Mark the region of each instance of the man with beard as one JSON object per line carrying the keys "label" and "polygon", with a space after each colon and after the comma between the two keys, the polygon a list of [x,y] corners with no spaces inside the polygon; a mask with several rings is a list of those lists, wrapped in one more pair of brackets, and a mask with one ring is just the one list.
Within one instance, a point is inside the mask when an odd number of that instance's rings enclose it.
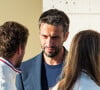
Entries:
{"label": "man with beard", "polygon": [[42,52],[38,55],[27,61],[22,64],[21,67],[23,71],[22,73],[17,76],[17,83],[16,81],[17,89],[20,90],[48,90],[56,84],[62,69],[64,60],[67,53],[67,51],[64,47],[63,44],[66,40],[68,36],[69,22],[70,22],[68,17],[64,12],[57,9],[50,9],[41,14],[40,18],[39,19],[39,31],[41,44]]}
{"label": "man with beard", "polygon": [[17,74],[21,72],[19,69],[18,69],[20,65],[24,55],[25,51],[25,49],[29,33],[27,28],[20,24],[14,21],[8,21],[6,22],[2,25],[0,27],[0,90],[17,90],[16,87],[15,83],[16,75]]}

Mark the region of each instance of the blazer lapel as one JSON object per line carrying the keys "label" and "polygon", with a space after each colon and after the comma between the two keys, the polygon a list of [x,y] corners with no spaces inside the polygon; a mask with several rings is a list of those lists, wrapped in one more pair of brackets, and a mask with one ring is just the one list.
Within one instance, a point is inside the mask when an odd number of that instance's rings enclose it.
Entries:
{"label": "blazer lapel", "polygon": [[33,80],[35,86],[35,90],[41,90],[41,71],[42,59],[42,53],[38,55],[36,59],[35,66],[33,66],[34,71],[33,69],[34,73],[33,71],[34,77],[33,78],[34,82]]}

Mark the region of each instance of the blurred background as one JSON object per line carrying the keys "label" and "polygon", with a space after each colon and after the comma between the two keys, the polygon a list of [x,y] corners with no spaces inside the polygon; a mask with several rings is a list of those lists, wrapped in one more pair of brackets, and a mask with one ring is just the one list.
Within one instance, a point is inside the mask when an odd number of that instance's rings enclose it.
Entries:
{"label": "blurred background", "polygon": [[41,49],[40,44],[38,32],[39,31],[38,28],[38,19],[42,11],[42,0],[0,0],[0,24],[4,23],[6,21],[16,21],[24,25],[29,29],[29,33],[30,33],[27,45],[25,54],[24,59],[25,60],[26,60],[34,56],[39,53]]}
{"label": "blurred background", "polygon": [[59,9],[63,11],[68,15],[70,19],[69,34],[68,40],[64,43],[64,46],[68,49],[69,49],[71,40],[72,40],[72,37],[79,31],[88,29],[92,29],[100,32],[100,0],[43,0],[43,11],[47,10],[51,8],[55,8]]}
{"label": "blurred background", "polygon": [[38,20],[39,17],[42,12],[47,10],[51,8],[56,8],[62,10],[69,16],[70,20],[69,35],[68,39],[64,44],[64,46],[68,49],[69,49],[71,40],[72,40],[72,37],[79,31],[88,29],[92,29],[100,32],[100,0],[0,0],[0,24],[4,23],[6,21],[16,21],[24,25],[28,28],[30,33],[26,49],[26,52],[24,57],[24,61],[38,54],[41,50],[39,35]]}

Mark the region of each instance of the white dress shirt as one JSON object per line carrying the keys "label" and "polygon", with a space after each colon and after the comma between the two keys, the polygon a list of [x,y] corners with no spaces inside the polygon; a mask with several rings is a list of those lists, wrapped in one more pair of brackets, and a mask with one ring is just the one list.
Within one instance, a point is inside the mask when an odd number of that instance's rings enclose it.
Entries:
{"label": "white dress shirt", "polygon": [[16,69],[11,63],[4,59],[5,58],[0,57],[0,90],[16,90],[15,82],[16,74],[21,72],[21,71]]}

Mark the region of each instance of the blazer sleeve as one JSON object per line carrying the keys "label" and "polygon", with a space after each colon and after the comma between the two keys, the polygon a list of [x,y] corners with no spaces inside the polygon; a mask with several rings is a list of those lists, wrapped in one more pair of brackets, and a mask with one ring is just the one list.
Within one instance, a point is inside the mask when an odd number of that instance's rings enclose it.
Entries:
{"label": "blazer sleeve", "polygon": [[16,86],[17,90],[25,90],[23,84],[21,73],[20,75],[19,73],[16,77]]}

